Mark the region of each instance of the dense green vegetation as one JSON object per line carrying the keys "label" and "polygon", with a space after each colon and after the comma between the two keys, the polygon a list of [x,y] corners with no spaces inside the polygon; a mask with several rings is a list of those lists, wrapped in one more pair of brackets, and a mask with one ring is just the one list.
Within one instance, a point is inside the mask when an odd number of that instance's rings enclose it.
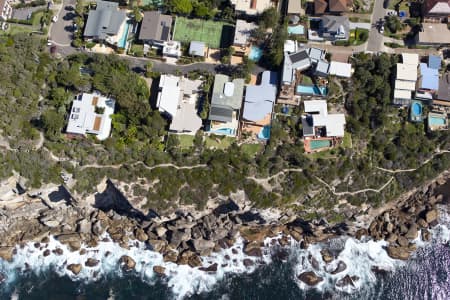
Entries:
{"label": "dense green vegetation", "polygon": [[[347,130],[352,136],[351,141],[320,155],[308,155],[304,153],[299,107],[290,110],[288,115],[278,114],[272,125],[270,142],[265,146],[255,145],[238,146],[236,140],[212,136],[205,138],[201,131],[194,137],[187,139],[167,134],[168,121],[149,106],[150,91],[144,79],[130,70],[126,62],[115,56],[90,55],[80,54],[60,60],[53,59],[45,51],[45,41],[26,35],[0,38],[0,66],[1,82],[0,107],[4,113],[0,116],[1,144],[0,149],[1,178],[11,176],[13,169],[29,179],[29,185],[35,187],[47,182],[60,182],[60,171],[73,174],[76,181],[75,190],[82,194],[93,191],[98,183],[105,177],[134,184],[131,188],[147,199],[146,207],[159,211],[175,207],[179,204],[193,204],[200,208],[204,206],[208,198],[220,194],[224,195],[243,190],[258,207],[291,206],[306,217],[328,217],[331,221],[343,218],[333,212],[340,198],[345,198],[355,206],[365,202],[377,205],[392,198],[450,167],[450,155],[442,154],[415,172],[391,174],[376,168],[404,169],[417,167],[437,149],[450,149],[450,138],[447,132],[427,133],[423,124],[408,123],[406,111],[391,106],[393,74],[397,60],[396,56],[359,54],[352,61],[356,72],[351,81],[341,82],[349,93],[344,100],[347,111]],[[113,131],[110,138],[100,143],[92,137],[69,139],[62,133],[72,97],[81,91],[97,90],[116,99],[116,112],[113,117]],[[381,193],[368,192],[354,195],[334,196],[320,180],[333,185],[336,192],[351,191],[367,188],[377,189],[387,182],[393,175],[396,179]],[[212,76],[200,72],[192,72],[189,77],[205,79],[205,101],[200,103],[199,110],[203,116],[207,116],[209,91],[212,84]],[[271,190],[253,180],[276,174],[286,168],[294,168],[302,171],[282,173],[270,180]],[[159,163],[182,165],[206,164],[205,167],[178,170],[170,167],[149,169]],[[90,164],[106,165],[123,164],[116,168],[81,167]],[[39,144],[40,131],[46,136],[44,147],[34,150]],[[49,151],[63,160],[59,162],[49,155]]]}

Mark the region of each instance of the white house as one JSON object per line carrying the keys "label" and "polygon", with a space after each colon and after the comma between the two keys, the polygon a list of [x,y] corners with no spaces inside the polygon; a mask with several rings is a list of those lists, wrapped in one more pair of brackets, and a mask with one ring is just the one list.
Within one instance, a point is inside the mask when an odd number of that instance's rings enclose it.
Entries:
{"label": "white house", "polygon": [[[327,103],[325,100],[311,100],[309,101],[304,101],[304,110],[307,115],[302,117],[303,132],[304,138],[327,137],[344,137],[345,121],[345,114],[328,114]],[[322,128],[325,130],[318,130]]]}
{"label": "white house", "polygon": [[160,112],[161,112],[171,119],[169,130],[177,133],[194,134],[202,127],[202,120],[197,114],[196,104],[198,99],[198,95],[202,84],[202,80],[190,80],[186,78],[172,75],[161,75],[159,86],[159,91],[157,99],[157,106]]}
{"label": "white house", "polygon": [[254,15],[262,13],[265,10],[269,8],[274,6],[274,2],[271,1],[273,0],[230,0],[231,4],[234,6],[235,10],[237,13],[241,13],[249,15]]}
{"label": "white house", "polygon": [[409,105],[412,98],[412,93],[416,88],[416,84],[418,77],[418,72],[419,58],[418,54],[408,53],[402,53],[402,63],[397,63],[396,78],[395,82],[394,97],[393,103],[397,105]]}
{"label": "white house", "polygon": [[114,112],[115,104],[115,100],[101,95],[97,93],[85,93],[76,96],[73,101],[66,132],[70,134],[80,134],[78,135],[92,134],[96,135],[97,139],[104,140],[109,137],[111,130],[111,116]]}

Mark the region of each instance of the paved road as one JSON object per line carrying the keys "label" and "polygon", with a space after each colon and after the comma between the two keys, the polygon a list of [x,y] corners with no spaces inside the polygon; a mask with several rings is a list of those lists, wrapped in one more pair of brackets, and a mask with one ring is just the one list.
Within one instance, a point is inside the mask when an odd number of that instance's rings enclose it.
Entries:
{"label": "paved road", "polygon": [[367,46],[367,51],[376,52],[382,51],[384,48],[384,39],[383,35],[378,32],[378,28],[376,26],[377,21],[381,18],[384,19],[384,18],[386,14],[386,9],[383,8],[383,0],[375,0],[372,17],[371,19],[372,27],[369,33],[369,38]]}
{"label": "paved road", "polygon": [[55,44],[59,46],[68,46],[71,44],[73,32],[73,19],[75,16],[74,8],[76,4],[76,0],[64,0],[60,9],[58,13],[58,21],[52,24],[50,30],[49,39]]}

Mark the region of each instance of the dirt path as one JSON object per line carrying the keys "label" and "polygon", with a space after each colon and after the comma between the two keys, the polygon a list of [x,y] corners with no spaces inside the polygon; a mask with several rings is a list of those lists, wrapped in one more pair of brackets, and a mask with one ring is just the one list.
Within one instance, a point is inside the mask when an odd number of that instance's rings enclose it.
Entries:
{"label": "dirt path", "polygon": [[[132,164],[131,165],[131,166],[142,165],[148,170],[152,170],[156,168],[161,168],[170,167],[174,168],[178,170],[187,169],[202,168],[208,166],[205,164],[200,164],[189,166],[178,166],[174,164],[170,163],[154,165],[155,166],[148,166],[146,165],[142,162],[136,162]],[[81,171],[87,168],[107,168],[118,169],[126,165],[127,164],[106,165],[90,164],[79,167]]]}
{"label": "dirt path", "polygon": [[336,196],[350,195],[354,195],[367,192],[372,192],[379,193],[387,187],[394,179],[394,177],[392,177],[381,187],[377,189],[369,188],[364,189],[355,191],[353,192],[337,192],[335,191],[335,187],[330,186],[330,185],[321,179],[319,177],[315,176],[316,179],[324,185]]}

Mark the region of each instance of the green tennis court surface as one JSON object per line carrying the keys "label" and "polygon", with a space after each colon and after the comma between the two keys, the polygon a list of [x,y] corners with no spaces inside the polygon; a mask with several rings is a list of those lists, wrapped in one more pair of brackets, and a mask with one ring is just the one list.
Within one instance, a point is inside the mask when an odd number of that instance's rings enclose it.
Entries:
{"label": "green tennis court surface", "polygon": [[224,48],[229,46],[234,32],[234,28],[233,26],[223,22],[218,22],[196,19],[189,19],[182,17],[177,17],[174,32],[174,40],[183,42],[200,41],[205,42],[210,48]]}

